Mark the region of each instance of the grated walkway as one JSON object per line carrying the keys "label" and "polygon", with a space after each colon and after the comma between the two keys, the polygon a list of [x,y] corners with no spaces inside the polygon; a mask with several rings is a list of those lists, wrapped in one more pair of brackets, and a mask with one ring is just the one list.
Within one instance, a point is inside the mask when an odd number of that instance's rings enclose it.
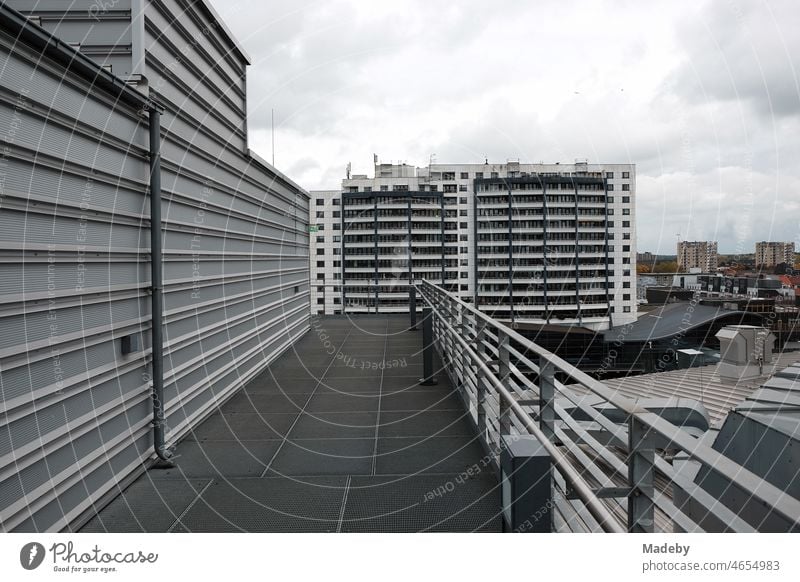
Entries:
{"label": "grated walkway", "polygon": [[[495,474],[481,463],[485,456],[459,398],[444,373],[437,374],[438,386],[418,386],[422,372],[422,331],[407,331],[408,316],[329,316],[312,319],[312,330],[176,447],[177,468],[149,470],[80,529],[86,532],[335,532],[500,531],[500,494]],[[470,467],[476,474],[470,479],[461,475]]]}

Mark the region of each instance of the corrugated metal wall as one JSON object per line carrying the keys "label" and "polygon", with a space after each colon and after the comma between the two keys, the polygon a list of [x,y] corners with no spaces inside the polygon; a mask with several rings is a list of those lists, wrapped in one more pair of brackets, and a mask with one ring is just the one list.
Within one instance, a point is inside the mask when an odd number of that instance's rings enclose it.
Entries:
{"label": "corrugated metal wall", "polygon": [[[3,147],[0,163],[0,469],[0,529],[7,531],[48,531],[62,529],[151,456],[152,449],[149,362],[150,305],[147,118],[99,91],[4,34],[0,34],[0,137]],[[167,101],[162,123],[165,310],[165,391],[170,443],[182,436],[220,401],[242,386],[309,328],[308,243],[308,198],[305,192],[247,153],[241,122],[224,127],[208,123],[209,111],[185,96]],[[224,104],[244,111],[244,63],[236,72],[226,55],[196,54],[191,62],[217,58],[238,75],[224,91],[234,96]],[[160,94],[178,96],[179,86],[153,73],[149,84]],[[140,351],[122,356],[121,337],[138,337]],[[196,83],[225,83],[224,77],[208,75]],[[165,9],[166,3],[147,3],[147,13]],[[152,59],[164,47],[152,38]],[[174,43],[177,32],[164,30]]]}

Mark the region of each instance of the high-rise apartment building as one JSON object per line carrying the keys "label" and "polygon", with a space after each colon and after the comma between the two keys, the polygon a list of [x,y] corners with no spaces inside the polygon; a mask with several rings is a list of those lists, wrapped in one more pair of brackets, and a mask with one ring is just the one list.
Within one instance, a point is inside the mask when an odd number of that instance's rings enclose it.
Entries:
{"label": "high-rise apartment building", "polygon": [[756,243],[755,252],[755,265],[757,269],[772,267],[782,263],[794,266],[795,248],[795,242],[772,242],[762,241]]}
{"label": "high-rise apartment building", "polygon": [[679,272],[688,272],[692,269],[699,269],[704,273],[715,272],[718,266],[718,243],[715,241],[679,241],[677,245],[677,259]]}
{"label": "high-rise apartment building", "polygon": [[433,164],[425,168],[376,162],[374,178],[357,174],[343,180],[341,192],[312,192],[312,201],[312,273],[312,305],[321,312],[408,311],[408,282],[426,279],[441,285],[496,317],[507,320],[583,326],[598,330],[636,320],[635,166],[627,164],[519,164]]}

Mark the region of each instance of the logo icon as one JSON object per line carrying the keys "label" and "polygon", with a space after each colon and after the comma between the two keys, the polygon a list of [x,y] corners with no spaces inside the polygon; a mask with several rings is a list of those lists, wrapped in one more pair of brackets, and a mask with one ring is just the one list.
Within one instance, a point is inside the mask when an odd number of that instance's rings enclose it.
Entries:
{"label": "logo icon", "polygon": [[27,570],[33,570],[41,565],[45,557],[45,547],[41,544],[34,541],[23,546],[20,552],[20,562],[23,568]]}

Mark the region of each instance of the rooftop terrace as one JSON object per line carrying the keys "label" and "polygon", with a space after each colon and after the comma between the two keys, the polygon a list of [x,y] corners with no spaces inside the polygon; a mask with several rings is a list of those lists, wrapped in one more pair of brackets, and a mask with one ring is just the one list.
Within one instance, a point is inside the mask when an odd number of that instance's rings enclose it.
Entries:
{"label": "rooftop terrace", "polygon": [[[170,469],[149,469],[80,529],[85,532],[224,532],[231,531],[276,532],[339,532],[499,531],[501,527],[499,485],[458,395],[444,374],[438,375],[439,385],[422,387],[422,331],[408,331],[408,316],[331,316],[312,320],[312,330],[177,446],[177,467]],[[471,468],[472,477],[464,479],[462,473]]]}

